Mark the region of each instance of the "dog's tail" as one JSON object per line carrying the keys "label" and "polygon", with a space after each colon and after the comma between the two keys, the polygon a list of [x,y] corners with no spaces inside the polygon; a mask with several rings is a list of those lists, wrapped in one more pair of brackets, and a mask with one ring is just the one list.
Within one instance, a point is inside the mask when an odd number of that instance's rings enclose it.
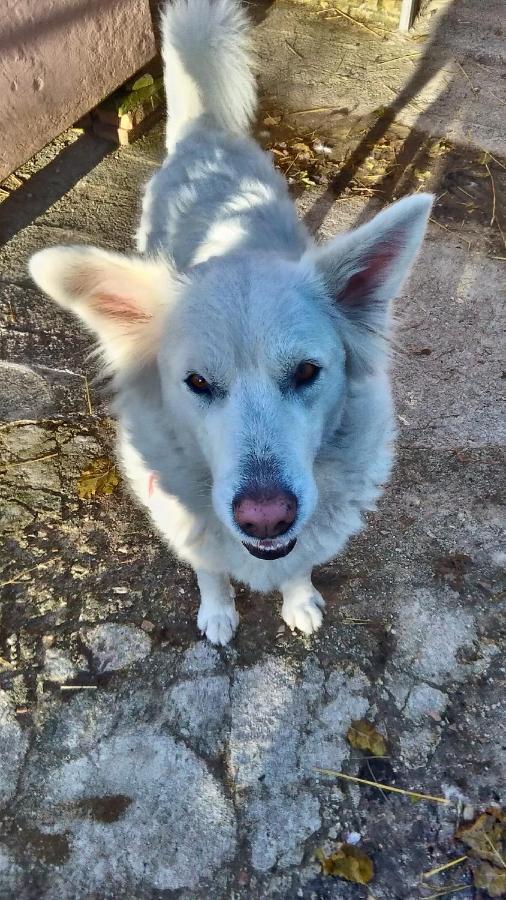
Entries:
{"label": "dog's tail", "polygon": [[162,19],[162,48],[169,119],[167,145],[171,149],[189,124],[200,115],[206,115],[215,127],[239,134],[247,130],[255,111],[256,101],[256,90],[248,28],[248,18],[237,0],[175,0],[174,4],[167,4]]}

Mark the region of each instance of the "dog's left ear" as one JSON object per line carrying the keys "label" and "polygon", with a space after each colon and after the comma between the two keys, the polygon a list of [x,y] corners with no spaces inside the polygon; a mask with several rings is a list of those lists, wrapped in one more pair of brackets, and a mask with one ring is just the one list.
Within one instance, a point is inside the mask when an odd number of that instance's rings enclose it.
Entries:
{"label": "dog's left ear", "polygon": [[348,346],[350,362],[358,370],[372,370],[384,360],[390,323],[390,306],[407,276],[423,241],[433,199],[430,194],[419,194],[403,199],[381,212],[368,223],[346,234],[338,236],[322,246],[308,252],[306,257],[311,259],[344,320],[345,341]]}
{"label": "dog's left ear", "polygon": [[43,292],[78,316],[98,338],[101,352],[107,368],[114,372],[137,365],[156,355],[160,336],[162,319],[176,288],[176,277],[165,261],[123,256],[91,247],[72,246],[68,247],[55,247],[40,251],[31,257],[29,264],[30,275]]}

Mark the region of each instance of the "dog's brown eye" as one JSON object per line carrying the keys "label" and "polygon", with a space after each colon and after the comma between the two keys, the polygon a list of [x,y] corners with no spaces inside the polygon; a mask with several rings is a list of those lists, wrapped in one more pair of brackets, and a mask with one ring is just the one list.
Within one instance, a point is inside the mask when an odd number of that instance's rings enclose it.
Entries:
{"label": "dog's brown eye", "polygon": [[315,381],[320,371],[320,368],[311,362],[301,362],[295,371],[294,378],[296,387],[307,385]]}
{"label": "dog's brown eye", "polygon": [[202,376],[197,373],[191,373],[186,379],[186,383],[190,389],[196,393],[204,394],[206,393],[210,393],[210,386],[206,379]]}

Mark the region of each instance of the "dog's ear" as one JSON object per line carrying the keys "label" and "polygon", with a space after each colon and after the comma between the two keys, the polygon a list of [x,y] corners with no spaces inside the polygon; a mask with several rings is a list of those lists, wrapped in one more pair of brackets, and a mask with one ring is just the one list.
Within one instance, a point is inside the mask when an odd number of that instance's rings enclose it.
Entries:
{"label": "dog's ear", "polygon": [[337,237],[308,252],[344,320],[350,360],[357,369],[368,370],[377,368],[388,349],[391,301],[395,298],[410,270],[423,240],[433,199],[430,194],[419,194],[401,200],[378,214],[369,222],[346,234]]}
{"label": "dog's ear", "polygon": [[113,372],[141,363],[155,356],[158,348],[161,321],[176,287],[176,278],[166,262],[124,256],[90,247],[56,247],[43,250],[32,256],[29,263],[30,275],[41,290],[59,304],[69,309],[83,321],[87,327],[97,335],[106,367]]}

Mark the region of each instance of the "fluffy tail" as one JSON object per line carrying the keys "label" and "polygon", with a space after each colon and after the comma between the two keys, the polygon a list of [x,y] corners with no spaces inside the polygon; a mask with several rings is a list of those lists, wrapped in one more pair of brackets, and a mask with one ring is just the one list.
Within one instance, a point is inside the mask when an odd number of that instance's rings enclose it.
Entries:
{"label": "fluffy tail", "polygon": [[239,0],[175,0],[174,4],[167,4],[162,19],[162,48],[165,84],[169,116],[167,143],[170,150],[191,121],[203,114],[209,117],[215,127],[237,133],[246,132],[254,114],[256,103],[256,91],[247,16],[239,4]]}

